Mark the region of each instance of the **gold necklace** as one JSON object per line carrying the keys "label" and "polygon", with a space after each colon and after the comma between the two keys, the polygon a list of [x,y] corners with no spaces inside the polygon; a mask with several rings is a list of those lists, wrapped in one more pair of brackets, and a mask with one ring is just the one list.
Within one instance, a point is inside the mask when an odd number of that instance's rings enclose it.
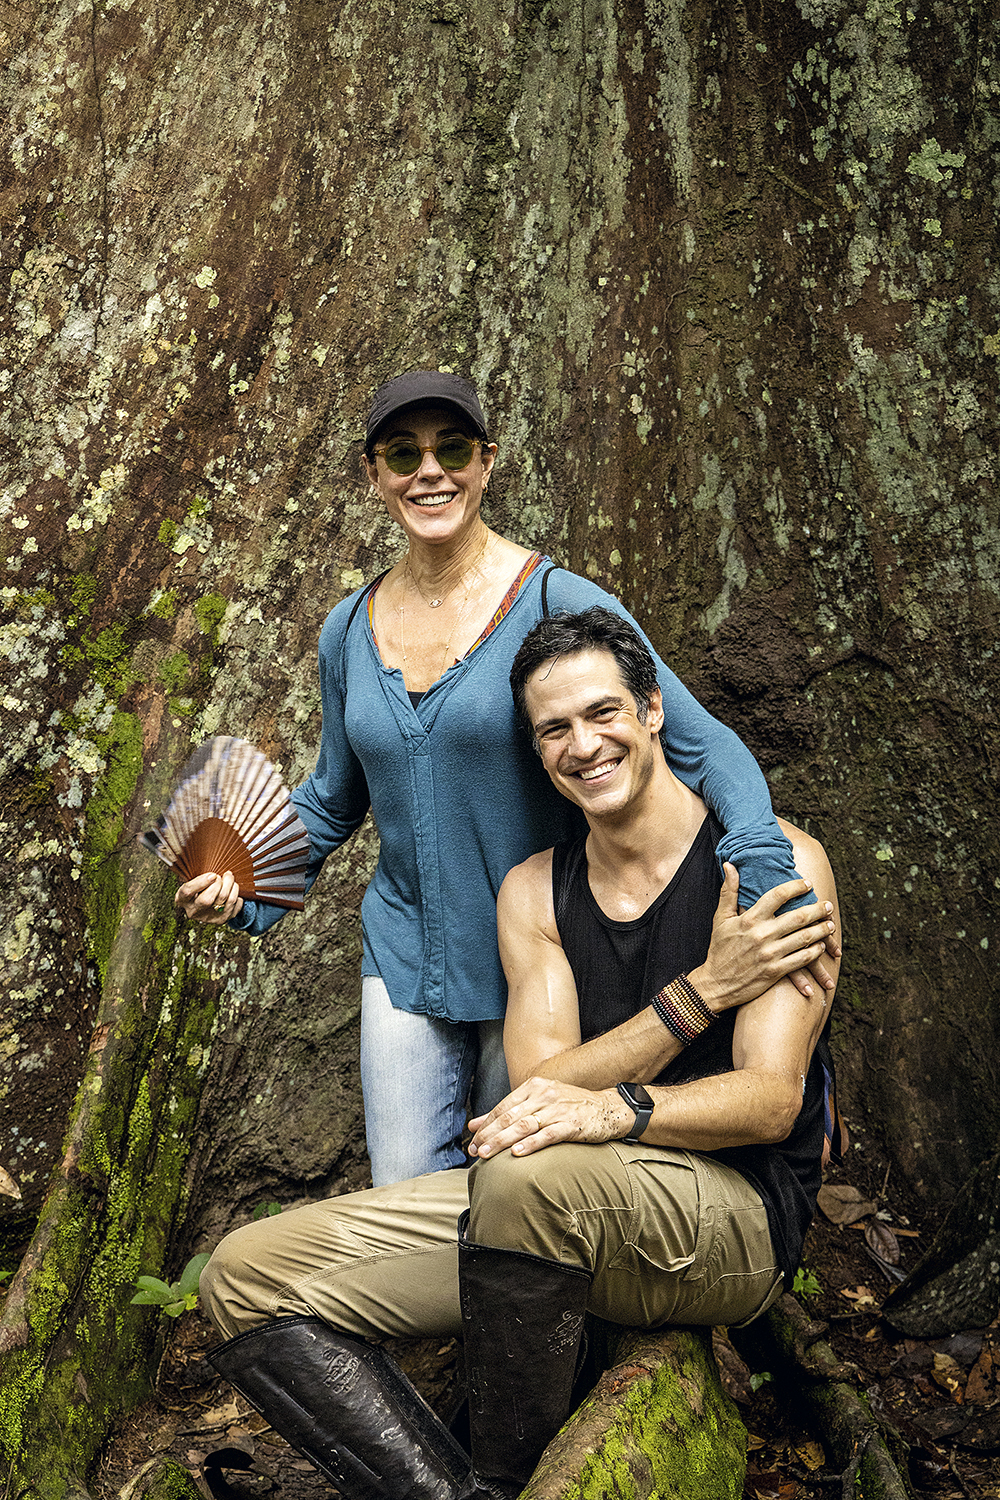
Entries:
{"label": "gold necklace", "polygon": [[412,574],[409,568],[408,559],[405,567],[405,571],[419,594],[426,604],[431,608],[437,608],[441,606],[444,601],[443,597],[432,598],[428,599],[423,593]]}
{"label": "gold necklace", "polygon": [[[454,587],[447,590],[446,594],[439,597],[429,598],[423,592],[416,580],[410,567],[409,553],[404,563],[404,571],[425,604],[431,608],[438,608],[442,606],[447,596],[461,586],[461,580]],[[472,572],[474,573],[479,569],[489,545],[491,534],[487,528],[484,541],[473,563]]]}
{"label": "gold necklace", "polygon": [[[462,578],[438,598],[428,598],[414,576],[409,560],[409,553],[406,553],[406,560],[403,564],[403,571],[429,609],[440,609],[446,598],[458,588],[462,588]],[[486,528],[486,533],[483,538],[483,544],[478,551],[471,568],[472,574],[478,573],[490,543],[490,530]],[[468,588],[466,588],[466,598],[468,598]]]}
{"label": "gold necklace", "polygon": [[[436,680],[442,676],[445,670],[452,642],[463,618],[468,604],[473,582],[477,574],[481,574],[481,565],[488,549],[491,537],[488,529],[483,545],[469,574],[461,604],[446,642]],[[405,608],[404,604],[405,590],[400,595],[399,609],[401,657],[405,665],[408,659],[405,645],[404,626]],[[420,597],[431,607],[440,607],[444,599],[428,600],[419,587],[409,568],[409,558],[407,557],[403,570],[409,577]]]}
{"label": "gold necklace", "polygon": [[410,567],[409,555],[408,554],[404,564],[404,573],[420,596],[425,604],[432,608],[438,608],[442,606],[445,596],[433,598],[428,598],[423,592],[418,585]]}

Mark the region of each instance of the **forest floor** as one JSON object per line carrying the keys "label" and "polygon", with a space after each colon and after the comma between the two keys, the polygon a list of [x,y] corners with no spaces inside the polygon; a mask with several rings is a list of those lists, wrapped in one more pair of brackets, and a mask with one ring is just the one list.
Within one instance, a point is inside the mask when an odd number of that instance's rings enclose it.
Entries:
{"label": "forest floor", "polygon": [[[804,1251],[805,1285],[798,1297],[812,1319],[828,1325],[824,1336],[839,1359],[857,1368],[856,1383],[881,1421],[891,1425],[909,1448],[908,1479],[915,1494],[934,1500],[1000,1500],[1000,1327],[958,1332],[949,1338],[925,1342],[899,1337],[880,1316],[879,1306],[892,1284],[869,1247],[871,1239],[884,1253],[887,1229],[896,1237],[902,1270],[915,1264],[938,1224],[895,1196],[879,1164],[852,1152],[845,1165],[828,1173],[828,1184],[856,1190],[870,1210],[858,1223],[837,1225],[818,1212]],[[279,1438],[211,1368],[204,1356],[217,1340],[204,1318],[197,1312],[182,1315],[172,1327],[157,1379],[157,1396],[133,1414],[110,1447],[96,1489],[101,1500],[130,1500],[138,1473],[167,1455],[192,1472],[207,1500],[212,1496],[201,1469],[209,1453],[226,1447],[254,1458],[251,1469],[226,1468],[224,1476],[237,1500],[329,1500],[333,1487]],[[737,1403],[750,1438],[744,1500],[838,1500],[843,1488],[817,1433],[800,1422],[776,1372],[748,1367],[724,1338],[715,1340],[724,1382]],[[454,1400],[459,1362],[455,1341],[393,1341],[392,1349],[427,1398],[440,1407]],[[753,1365],[752,1341],[743,1336],[739,1344]]]}
{"label": "forest floor", "polygon": [[[914,1494],[940,1500],[1000,1500],[1000,1318],[989,1328],[958,1331],[946,1338],[926,1341],[901,1337],[882,1317],[879,1308],[894,1284],[869,1244],[884,1252],[894,1239],[900,1272],[911,1269],[929,1246],[949,1204],[936,1213],[911,1206],[894,1190],[883,1165],[851,1153],[842,1166],[828,1169],[824,1187],[853,1189],[874,1211],[849,1224],[837,1224],[818,1210],[807,1236],[803,1257],[807,1290],[797,1295],[812,1320],[827,1326],[823,1337],[840,1361],[855,1368],[854,1386],[865,1394],[880,1424],[899,1435],[906,1463],[893,1451]],[[833,1472],[818,1435],[796,1420],[793,1402],[758,1369],[757,1391],[745,1389],[747,1372],[736,1364],[732,1375],[727,1374],[724,1348],[720,1360],[724,1383],[737,1401],[750,1438],[744,1500],[840,1500],[841,1476]]]}

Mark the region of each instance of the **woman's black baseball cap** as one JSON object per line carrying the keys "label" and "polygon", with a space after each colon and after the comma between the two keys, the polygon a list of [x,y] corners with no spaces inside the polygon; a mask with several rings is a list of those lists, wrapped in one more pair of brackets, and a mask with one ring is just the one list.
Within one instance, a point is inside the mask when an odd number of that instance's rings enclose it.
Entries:
{"label": "woman's black baseball cap", "polygon": [[474,387],[467,379],[453,373],[428,370],[414,370],[394,377],[378,388],[373,397],[367,422],[365,450],[370,457],[378,431],[400,410],[414,404],[435,402],[457,407],[471,422],[477,435],[485,440],[488,436],[485,417]]}

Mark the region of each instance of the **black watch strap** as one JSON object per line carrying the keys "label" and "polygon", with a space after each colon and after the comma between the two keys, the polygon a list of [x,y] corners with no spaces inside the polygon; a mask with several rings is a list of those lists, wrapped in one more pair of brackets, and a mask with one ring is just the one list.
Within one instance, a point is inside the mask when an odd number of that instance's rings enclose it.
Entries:
{"label": "black watch strap", "polygon": [[616,1086],[620,1095],[635,1113],[636,1117],[633,1127],[623,1139],[630,1143],[637,1143],[648,1125],[654,1108],[654,1102],[645,1087],[641,1083],[621,1082]]}

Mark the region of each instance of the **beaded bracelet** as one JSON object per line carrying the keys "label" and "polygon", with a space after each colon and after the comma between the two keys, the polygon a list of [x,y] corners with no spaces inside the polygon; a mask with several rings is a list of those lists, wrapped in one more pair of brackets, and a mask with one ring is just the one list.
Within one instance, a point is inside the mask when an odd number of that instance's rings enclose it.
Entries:
{"label": "beaded bracelet", "polygon": [[680,975],[657,993],[650,1003],[661,1021],[672,1034],[685,1045],[693,1040],[704,1031],[718,1018],[707,1006],[699,993],[685,975]]}

